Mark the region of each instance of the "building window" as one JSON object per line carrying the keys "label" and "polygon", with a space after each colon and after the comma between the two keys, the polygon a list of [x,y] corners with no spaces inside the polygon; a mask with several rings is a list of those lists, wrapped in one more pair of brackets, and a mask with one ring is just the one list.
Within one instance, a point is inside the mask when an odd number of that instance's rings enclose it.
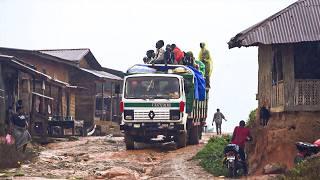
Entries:
{"label": "building window", "polygon": [[294,50],[294,64],[295,78],[298,79],[320,79],[320,42],[315,42],[317,43],[303,43],[295,45]]}
{"label": "building window", "polygon": [[278,82],[283,80],[283,67],[282,56],[282,52],[278,49],[276,49],[273,57],[272,70],[272,84],[274,85],[278,83]]}

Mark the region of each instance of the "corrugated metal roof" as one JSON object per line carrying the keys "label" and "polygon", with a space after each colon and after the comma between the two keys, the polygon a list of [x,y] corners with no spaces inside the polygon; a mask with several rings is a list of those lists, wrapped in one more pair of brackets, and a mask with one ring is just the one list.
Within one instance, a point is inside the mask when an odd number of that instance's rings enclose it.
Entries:
{"label": "corrugated metal roof", "polygon": [[80,61],[84,56],[88,54],[90,50],[88,49],[57,49],[55,50],[39,50],[41,53],[57,57],[63,59],[71,61]]}
{"label": "corrugated metal roof", "polygon": [[312,41],[320,41],[320,0],[299,0],[288,7],[259,23],[239,33],[228,42],[229,48],[245,46],[252,46],[260,44],[275,44],[292,43]]}
{"label": "corrugated metal roof", "polygon": [[105,79],[117,80],[121,80],[123,79],[115,75],[102,71],[93,70],[82,68],[80,68],[81,70],[89,73],[97,77]]}
{"label": "corrugated metal roof", "polygon": [[46,79],[47,80],[55,83],[61,86],[64,86],[70,88],[80,88],[82,87],[73,86],[66,82],[55,79],[48,75],[38,71],[20,62],[19,61],[18,59],[13,56],[4,55],[0,55],[0,62],[2,61],[11,64],[16,65],[14,66],[18,67],[24,71],[34,74],[35,74],[41,77]]}

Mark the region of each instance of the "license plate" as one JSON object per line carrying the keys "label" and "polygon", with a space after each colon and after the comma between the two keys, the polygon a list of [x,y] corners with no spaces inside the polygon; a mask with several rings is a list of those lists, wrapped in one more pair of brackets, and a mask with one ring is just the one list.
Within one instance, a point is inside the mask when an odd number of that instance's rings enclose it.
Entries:
{"label": "license plate", "polygon": [[166,124],[163,124],[161,126],[164,128],[166,128],[170,125]]}
{"label": "license plate", "polygon": [[134,128],[140,128],[140,124],[134,124]]}
{"label": "license plate", "polygon": [[228,155],[227,160],[235,160],[235,156],[229,156]]}

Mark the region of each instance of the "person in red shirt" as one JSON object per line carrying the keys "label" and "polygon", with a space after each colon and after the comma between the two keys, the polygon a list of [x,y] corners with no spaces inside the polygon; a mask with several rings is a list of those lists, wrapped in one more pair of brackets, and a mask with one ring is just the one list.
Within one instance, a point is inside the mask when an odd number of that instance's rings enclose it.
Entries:
{"label": "person in red shirt", "polygon": [[171,48],[174,54],[175,59],[174,62],[176,64],[182,64],[182,60],[184,57],[184,52],[179,49],[174,43],[173,45],[172,43]]}
{"label": "person in red shirt", "polygon": [[231,143],[239,146],[239,154],[241,159],[244,163],[244,173],[247,174],[247,168],[245,154],[244,150],[246,141],[251,141],[252,139],[250,132],[250,129],[245,127],[245,121],[241,120],[239,124],[239,126],[235,127],[232,137]]}

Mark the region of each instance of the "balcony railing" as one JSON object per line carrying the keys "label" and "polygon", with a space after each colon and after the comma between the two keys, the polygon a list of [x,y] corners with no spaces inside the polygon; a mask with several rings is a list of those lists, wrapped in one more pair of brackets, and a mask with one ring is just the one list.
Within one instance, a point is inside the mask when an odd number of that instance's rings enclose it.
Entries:
{"label": "balcony railing", "polygon": [[320,104],[320,80],[318,79],[312,80],[314,79],[302,79],[304,80],[298,79],[295,83],[294,101],[294,105],[297,106],[319,106]]}

